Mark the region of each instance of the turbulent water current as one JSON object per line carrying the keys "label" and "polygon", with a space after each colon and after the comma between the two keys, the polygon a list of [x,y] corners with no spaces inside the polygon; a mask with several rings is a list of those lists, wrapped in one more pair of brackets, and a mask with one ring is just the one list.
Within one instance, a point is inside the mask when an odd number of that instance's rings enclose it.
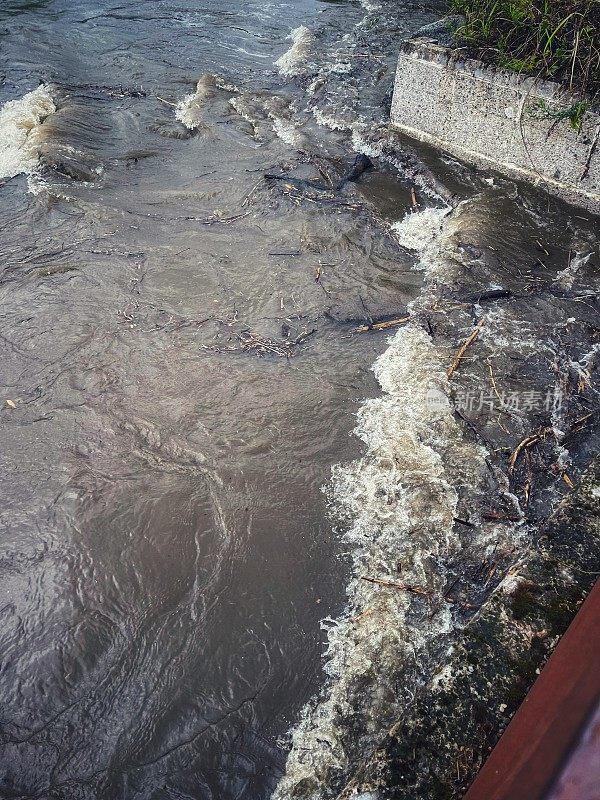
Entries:
{"label": "turbulent water current", "polygon": [[[0,482],[0,797],[72,800],[323,800],[336,797],[427,677],[441,669],[453,636],[517,563],[537,526],[573,487],[598,445],[599,290],[597,219],[492,173],[479,171],[396,136],[387,125],[398,40],[443,14],[443,2],[160,0],[1,0],[0,5]],[[359,153],[374,165],[355,182],[342,181]]]}

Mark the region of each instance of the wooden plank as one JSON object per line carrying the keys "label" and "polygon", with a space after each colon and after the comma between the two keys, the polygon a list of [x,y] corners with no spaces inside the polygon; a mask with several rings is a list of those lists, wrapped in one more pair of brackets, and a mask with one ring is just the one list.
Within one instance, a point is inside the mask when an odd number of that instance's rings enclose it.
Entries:
{"label": "wooden plank", "polygon": [[599,800],[600,796],[600,702],[589,720],[582,736],[576,748],[569,756],[566,765],[549,794],[547,800]]}
{"label": "wooden plank", "polygon": [[[565,769],[570,751],[576,746],[600,700],[600,582],[597,582],[520,707],[466,794],[463,800],[543,800],[558,775]],[[600,791],[594,799],[600,800]]]}

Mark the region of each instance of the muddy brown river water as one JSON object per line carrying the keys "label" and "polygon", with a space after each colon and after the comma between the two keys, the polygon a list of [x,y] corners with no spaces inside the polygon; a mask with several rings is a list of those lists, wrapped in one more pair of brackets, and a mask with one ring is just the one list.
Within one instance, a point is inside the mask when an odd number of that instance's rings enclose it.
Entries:
{"label": "muddy brown river water", "polygon": [[[440,15],[442,3],[269,2],[142,0],[2,0],[0,8],[0,257],[0,484],[0,796],[8,798],[253,800],[332,797],[427,672],[434,669],[466,611],[433,599],[485,557],[500,552],[498,578],[513,564],[535,524],[556,505],[597,447],[598,251],[595,219],[526,188],[468,168],[392,136],[386,122],[397,40]],[[500,466],[523,435],[544,426],[553,432],[535,478],[514,486]],[[483,316],[479,360],[465,361],[454,395],[443,375],[457,348]],[[376,167],[355,183],[333,190],[359,151],[370,155]],[[411,324],[396,331],[352,333],[357,326],[410,314]],[[361,575],[425,586],[427,596],[387,591]],[[509,293],[486,304],[471,295],[496,286]],[[478,602],[497,584],[471,581]],[[422,210],[411,215],[413,186]],[[471,528],[454,524],[470,514]]]}

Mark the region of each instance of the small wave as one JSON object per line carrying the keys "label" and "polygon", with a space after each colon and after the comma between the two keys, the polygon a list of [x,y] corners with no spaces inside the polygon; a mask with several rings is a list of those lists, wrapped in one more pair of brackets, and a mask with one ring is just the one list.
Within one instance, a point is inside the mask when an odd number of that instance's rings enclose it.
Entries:
{"label": "small wave", "polygon": [[270,130],[275,133],[277,137],[290,146],[297,148],[304,144],[305,138],[301,129],[294,120],[294,109],[289,100],[269,93],[255,93],[241,92],[236,96],[230,99],[229,104],[242,118],[251,124],[255,136],[259,141],[263,141],[267,132],[265,123],[270,123]]}
{"label": "small wave", "polygon": [[304,137],[298,125],[294,122],[295,112],[293,104],[288,100],[275,96],[264,99],[263,104],[266,113],[272,124],[272,129],[278,137],[285,143],[293,147],[298,147],[304,142]]}
{"label": "small wave", "polygon": [[452,207],[456,204],[451,192],[438,180],[434,174],[418,156],[414,150],[404,144],[400,146],[396,134],[388,129],[387,123],[378,127],[358,120],[352,127],[352,140],[354,149],[358,152],[362,152],[374,158],[382,159],[395,169],[401,176],[410,181],[428,197]]}
{"label": "small wave", "polygon": [[315,36],[306,26],[302,25],[291,31],[287,39],[292,39],[292,46],[274,63],[281,75],[288,77],[300,76],[306,74],[309,58],[315,42]]}
{"label": "small wave", "polygon": [[207,102],[215,98],[218,87],[216,77],[210,73],[206,73],[198,80],[195,92],[188,95],[176,106],[175,113],[176,118],[189,130],[193,130],[197,129],[201,122],[204,108]]}
{"label": "small wave", "polygon": [[41,127],[45,119],[57,110],[49,87],[43,84],[19,99],[7,102],[0,110],[0,178],[11,178],[21,174],[32,175],[38,166],[39,148],[42,142]]}

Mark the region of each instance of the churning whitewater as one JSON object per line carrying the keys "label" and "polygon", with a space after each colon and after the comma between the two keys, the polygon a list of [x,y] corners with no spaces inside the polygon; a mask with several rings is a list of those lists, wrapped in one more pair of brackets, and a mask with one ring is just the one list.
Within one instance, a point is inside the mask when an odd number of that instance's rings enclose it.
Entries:
{"label": "churning whitewater", "polygon": [[[332,516],[341,521],[342,541],[350,547],[352,579],[347,589],[348,601],[343,617],[322,621],[328,636],[325,669],[329,682],[321,698],[307,707],[293,734],[287,772],[274,796],[280,800],[293,797],[321,800],[335,795],[365,752],[373,748],[385,727],[393,723],[407,695],[398,684],[398,676],[427,662],[428,654],[455,626],[450,606],[444,602],[443,591],[447,578],[445,566],[462,548],[455,524],[460,504],[468,504],[482,493],[486,470],[486,449],[467,441],[450,408],[446,353],[437,348],[420,315],[439,300],[442,287],[453,278],[452,238],[460,228],[460,207],[453,212],[447,208],[411,213],[392,227],[402,245],[417,254],[415,268],[425,273],[426,284],[420,297],[409,305],[410,322],[389,339],[388,348],[372,366],[383,395],[366,401],[359,412],[355,434],[364,444],[364,455],[355,462],[334,467],[329,493]],[[478,546],[497,541],[498,531],[491,529]]]}
{"label": "churning whitewater", "polygon": [[6,102],[0,110],[0,178],[12,178],[20,174],[32,175],[37,170],[39,147],[42,140],[41,125],[56,109],[50,88],[42,84],[36,89],[15,100]]}

